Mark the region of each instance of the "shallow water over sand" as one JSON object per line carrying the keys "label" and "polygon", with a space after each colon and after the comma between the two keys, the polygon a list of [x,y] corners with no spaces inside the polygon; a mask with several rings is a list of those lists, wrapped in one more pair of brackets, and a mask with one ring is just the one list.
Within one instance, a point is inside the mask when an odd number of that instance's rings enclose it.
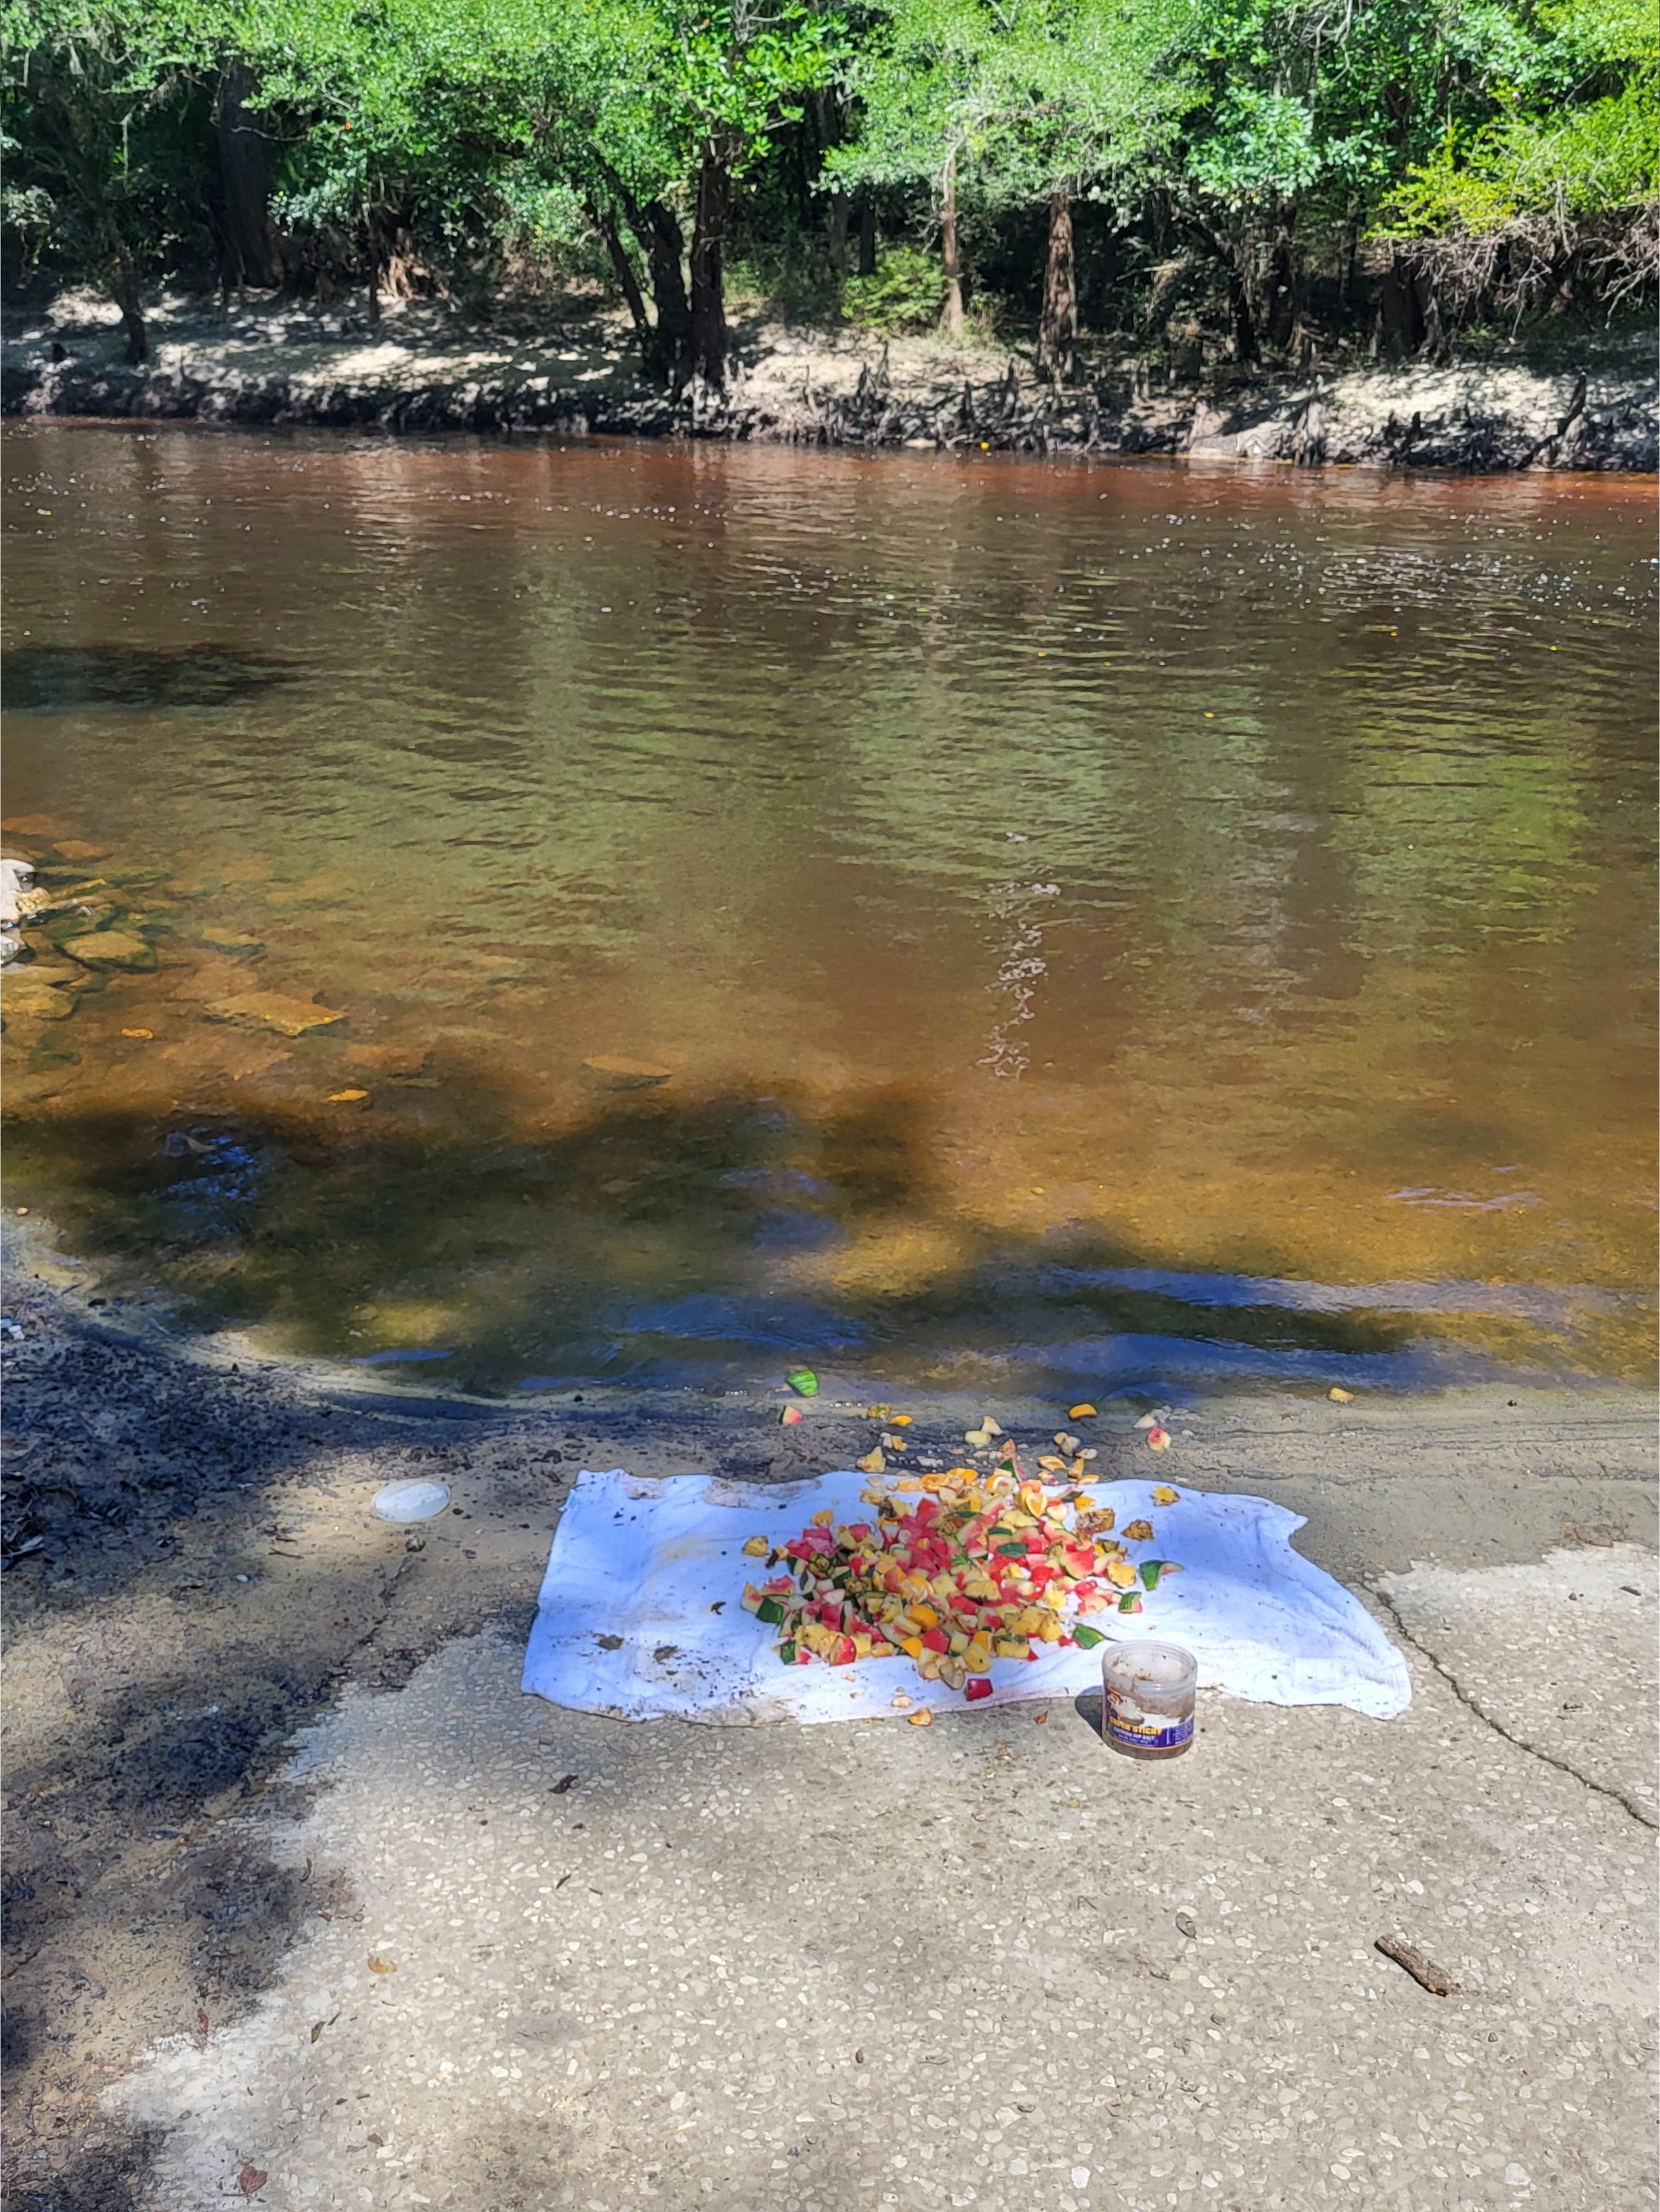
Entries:
{"label": "shallow water over sand", "polygon": [[[83,967],[61,916],[40,960],[75,1010],[51,1022],[7,984],[12,1189],[126,1283],[162,1285],[182,1325],[254,1327],[265,1341],[488,1389],[585,1376],[737,1382],[804,1356],[878,1381],[1108,1391],[1263,1382],[1411,1387],[1476,1375],[1645,1376],[1652,1328],[1651,487],[1587,478],[1479,481],[630,445],[571,447],[36,425],[8,434],[8,846],[47,861],[50,887],[155,949],[155,968]],[[265,998],[314,1000],[344,1018],[294,1037],[270,1026]]]}

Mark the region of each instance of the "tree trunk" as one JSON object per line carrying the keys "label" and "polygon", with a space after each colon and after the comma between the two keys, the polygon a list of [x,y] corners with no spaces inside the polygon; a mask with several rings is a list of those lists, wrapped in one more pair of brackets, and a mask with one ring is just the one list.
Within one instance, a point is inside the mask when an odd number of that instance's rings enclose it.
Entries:
{"label": "tree trunk", "polygon": [[846,195],[839,191],[830,194],[829,214],[828,257],[831,273],[840,279],[848,274],[848,247],[849,204]]}
{"label": "tree trunk", "polygon": [[379,238],[372,227],[369,235],[367,297],[367,319],[371,326],[378,326],[380,321],[380,252]]}
{"label": "tree trunk", "polygon": [[730,203],[731,177],[729,163],[712,147],[707,149],[700,169],[690,263],[690,349],[692,371],[717,390],[724,386],[727,337],[724,313],[723,243]]}
{"label": "tree trunk", "polygon": [[940,216],[941,258],[946,293],[940,319],[941,328],[952,338],[961,337],[964,326],[964,309],[957,216],[956,179],[956,161],[954,154],[947,161],[944,173]]}
{"label": "tree trunk", "polygon": [[1229,258],[1227,268],[1227,286],[1232,330],[1234,358],[1242,364],[1256,365],[1260,360],[1260,349],[1242,262],[1243,254],[1237,252]]}
{"label": "tree trunk", "polygon": [[275,157],[274,143],[248,110],[247,102],[258,88],[254,74],[243,64],[233,64],[221,73],[215,94],[214,118],[223,205],[224,234],[228,274],[233,283],[269,289],[281,281],[276,236],[270,217],[269,204]]}
{"label": "tree trunk", "polygon": [[1069,196],[1061,191],[1050,196],[1049,212],[1049,245],[1039,337],[1038,365],[1057,385],[1070,382],[1073,375],[1078,317],[1072,210]]}
{"label": "tree trunk", "polygon": [[646,252],[657,319],[644,359],[648,374],[678,391],[690,370],[690,318],[683,266],[685,243],[677,216],[666,204],[655,199],[642,209],[630,201],[624,207],[629,222]]}
{"label": "tree trunk", "polygon": [[876,214],[873,202],[867,198],[860,207],[858,274],[861,277],[873,276],[877,272],[878,263]]}
{"label": "tree trunk", "polygon": [[1444,365],[1452,354],[1451,337],[1444,325],[1438,297],[1432,277],[1420,272],[1414,280],[1414,291],[1423,334],[1420,349],[1422,357],[1438,365]]}
{"label": "tree trunk", "polygon": [[1384,350],[1391,361],[1402,362],[1416,353],[1424,337],[1422,319],[1412,274],[1402,257],[1395,256],[1379,280],[1379,302]]}
{"label": "tree trunk", "polygon": [[127,361],[133,365],[140,365],[149,358],[149,344],[137,281],[128,270],[118,270],[111,283],[112,295],[119,308],[127,340]]}
{"label": "tree trunk", "polygon": [[1289,347],[1297,320],[1297,298],[1291,217],[1286,216],[1276,228],[1268,274],[1268,334],[1271,343],[1283,353]]}
{"label": "tree trunk", "polygon": [[641,351],[642,365],[649,364],[654,337],[638,280],[614,222],[607,216],[598,222],[623,296],[629,308]]}

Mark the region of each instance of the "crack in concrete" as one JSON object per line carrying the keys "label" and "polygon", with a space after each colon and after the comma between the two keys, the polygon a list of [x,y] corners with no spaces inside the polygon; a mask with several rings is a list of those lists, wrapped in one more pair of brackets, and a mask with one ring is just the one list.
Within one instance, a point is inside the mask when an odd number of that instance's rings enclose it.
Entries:
{"label": "crack in concrete", "polygon": [[1584,1787],[1616,1802],[1633,1818],[1650,1829],[1660,1829],[1660,1820],[1620,1788],[1595,1780],[1568,1762],[1515,1735],[1483,1707],[1438,1656],[1411,1631],[1395,1604],[1380,1587],[1370,1584],[1371,1593],[1387,1611],[1402,1638],[1426,1659],[1448,1685],[1460,1702],[1487,1726],[1513,1747],[1564,1773]]}

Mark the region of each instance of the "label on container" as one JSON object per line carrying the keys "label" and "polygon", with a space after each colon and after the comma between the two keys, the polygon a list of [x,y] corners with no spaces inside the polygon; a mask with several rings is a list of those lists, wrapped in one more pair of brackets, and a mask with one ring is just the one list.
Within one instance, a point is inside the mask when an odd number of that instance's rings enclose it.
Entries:
{"label": "label on container", "polygon": [[1105,1732],[1109,1741],[1133,1748],[1148,1750],[1171,1750],[1185,1745],[1191,1740],[1195,1724],[1193,1711],[1171,1723],[1159,1718],[1137,1717],[1133,1710],[1121,1705],[1117,1698],[1110,1695],[1106,1704]]}

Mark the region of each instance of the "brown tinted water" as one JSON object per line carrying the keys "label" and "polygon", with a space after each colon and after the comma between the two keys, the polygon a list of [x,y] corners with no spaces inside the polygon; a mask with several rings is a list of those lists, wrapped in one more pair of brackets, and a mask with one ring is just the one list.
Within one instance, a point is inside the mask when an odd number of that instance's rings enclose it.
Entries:
{"label": "brown tinted water", "polygon": [[[268,1345],[360,1359],[435,1355],[409,1376],[493,1389],[576,1376],[738,1382],[801,1358],[896,1382],[1151,1391],[1262,1382],[1411,1388],[1459,1376],[1645,1375],[1652,1327],[1652,487],[1584,477],[1484,480],[621,444],[526,444],[51,425],[9,435],[7,681],[11,850],[94,846],[51,878],[154,943],[153,971],[109,970],[67,1019],[8,1021],[12,1191],[127,1286],[160,1289],[179,1327],[252,1327]],[[258,992],[316,1000],[346,1018],[296,1038],[210,1012]]]}

